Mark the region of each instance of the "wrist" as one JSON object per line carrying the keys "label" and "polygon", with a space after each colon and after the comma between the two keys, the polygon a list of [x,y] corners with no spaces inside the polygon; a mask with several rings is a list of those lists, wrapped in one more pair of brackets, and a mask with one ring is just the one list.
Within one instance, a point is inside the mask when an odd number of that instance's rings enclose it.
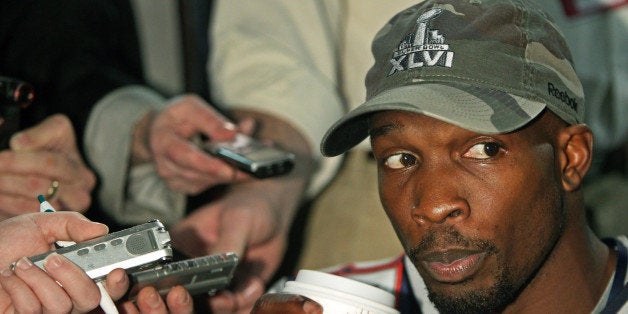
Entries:
{"label": "wrist", "polygon": [[155,115],[155,111],[150,111],[142,117],[135,125],[133,129],[132,138],[130,161],[132,166],[143,163],[150,162],[152,159],[152,153],[150,147],[150,143],[149,139],[150,133],[150,127]]}

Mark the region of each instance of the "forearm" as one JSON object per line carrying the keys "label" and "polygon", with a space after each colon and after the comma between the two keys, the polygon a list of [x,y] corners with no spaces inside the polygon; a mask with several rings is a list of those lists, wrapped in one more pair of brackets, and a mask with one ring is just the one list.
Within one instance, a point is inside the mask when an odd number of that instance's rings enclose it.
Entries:
{"label": "forearm", "polygon": [[152,154],[150,148],[149,140],[150,126],[154,118],[155,113],[152,109],[143,115],[134,125],[132,132],[132,140],[130,146],[130,154],[129,158],[131,166],[137,165],[150,162],[152,159]]}
{"label": "forearm", "polygon": [[236,120],[246,117],[251,117],[258,123],[254,136],[263,140],[270,140],[276,145],[295,154],[296,158],[293,170],[287,175],[274,178],[250,181],[236,185],[232,188],[243,188],[248,189],[255,185],[254,189],[264,191],[267,196],[274,196],[273,204],[279,218],[286,230],[303,198],[312,176],[318,168],[317,162],[313,156],[310,143],[297,129],[287,122],[270,115],[252,110],[234,110],[233,115]]}

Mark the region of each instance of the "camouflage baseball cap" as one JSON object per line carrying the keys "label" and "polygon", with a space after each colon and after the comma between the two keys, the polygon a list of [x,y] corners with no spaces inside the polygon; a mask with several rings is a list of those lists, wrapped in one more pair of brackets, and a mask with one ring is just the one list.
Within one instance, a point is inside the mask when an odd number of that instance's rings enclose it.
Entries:
{"label": "camouflage baseball cap", "polygon": [[480,133],[506,133],[521,128],[547,108],[570,124],[582,123],[584,115],[584,92],[574,69],[571,54],[562,35],[546,14],[525,1],[509,0],[428,0],[398,13],[377,34],[372,45],[375,63],[366,76],[367,101],[341,118],[328,130],[321,143],[321,150],[324,156],[336,156],[352,148],[368,136],[368,117],[375,112],[387,110],[400,110],[423,114]]}

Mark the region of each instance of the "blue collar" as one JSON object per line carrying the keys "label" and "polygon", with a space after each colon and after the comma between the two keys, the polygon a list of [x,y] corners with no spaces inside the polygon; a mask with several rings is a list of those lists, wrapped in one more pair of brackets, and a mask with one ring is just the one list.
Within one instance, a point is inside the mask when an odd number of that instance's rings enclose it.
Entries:
{"label": "blue collar", "polygon": [[609,238],[603,240],[610,248],[614,247],[617,251],[617,264],[608,300],[604,309],[599,313],[616,313],[625,305],[628,298],[628,286],[624,284],[626,277],[626,272],[628,264],[628,250],[622,242],[616,239]]}

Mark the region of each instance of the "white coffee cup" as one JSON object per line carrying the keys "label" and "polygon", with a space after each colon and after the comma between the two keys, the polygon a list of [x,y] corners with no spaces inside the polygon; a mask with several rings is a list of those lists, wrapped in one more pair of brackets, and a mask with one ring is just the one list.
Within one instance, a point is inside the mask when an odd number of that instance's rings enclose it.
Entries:
{"label": "white coffee cup", "polygon": [[351,279],[322,272],[310,270],[300,270],[297,274],[295,280],[286,282],[281,292],[301,295],[310,298],[323,306],[324,313],[357,313],[361,314],[372,313],[395,314],[399,313],[394,307],[395,301],[395,297],[390,293],[379,288]]}

